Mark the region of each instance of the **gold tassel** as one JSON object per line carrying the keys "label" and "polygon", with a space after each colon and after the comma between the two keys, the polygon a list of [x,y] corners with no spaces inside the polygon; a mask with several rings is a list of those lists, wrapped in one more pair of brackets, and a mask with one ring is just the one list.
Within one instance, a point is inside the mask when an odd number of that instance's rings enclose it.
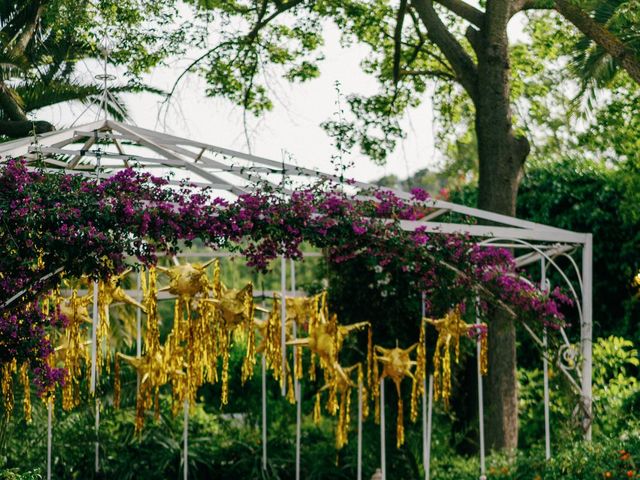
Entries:
{"label": "gold tassel", "polygon": [[229,332],[225,330],[223,342],[222,363],[222,372],[221,376],[222,384],[221,403],[223,406],[228,404],[228,391],[229,373],[230,339]]}
{"label": "gold tassel", "polygon": [[251,287],[245,297],[245,307],[250,314],[246,316],[244,329],[247,334],[247,345],[246,354],[242,366],[241,380],[243,385],[247,380],[253,376],[253,371],[255,363],[255,340],[254,317],[255,311],[253,299],[253,288]]}
{"label": "gold tassel", "polygon": [[485,333],[481,337],[480,342],[481,340],[481,349],[480,356],[481,374],[482,376],[486,376],[488,373],[488,327],[484,322],[483,324],[485,328]]}
{"label": "gold tassel", "polygon": [[373,367],[373,381],[372,385],[373,389],[372,393],[374,404],[374,420],[376,424],[380,424],[380,400],[379,402],[380,395],[379,372],[378,362],[374,358]]}
{"label": "gold tassel", "polygon": [[23,405],[24,415],[26,423],[31,423],[32,419],[32,411],[31,398],[30,383],[28,373],[28,363],[26,362],[21,365],[19,373],[21,382],[23,389]]}
{"label": "gold tassel", "polygon": [[310,356],[309,377],[313,383],[316,379],[316,354],[312,352],[311,352]]}
{"label": "gold tassel", "polygon": [[296,345],[295,349],[296,355],[296,359],[294,367],[295,369],[295,375],[296,379],[301,380],[303,377],[303,351],[302,347]]}
{"label": "gold tassel", "polygon": [[4,404],[5,415],[8,419],[13,412],[14,406],[13,377],[16,370],[16,361],[14,357],[10,363],[6,363],[2,366],[1,377],[1,387]]}
{"label": "gold tassel", "polygon": [[313,414],[313,421],[315,425],[319,425],[320,424],[321,414],[321,394],[319,391],[315,396],[315,400]]}
{"label": "gold tassel", "polygon": [[418,402],[424,391],[424,384],[426,377],[426,347],[425,343],[426,339],[426,322],[422,318],[421,323],[418,344],[416,351],[416,368],[413,379],[412,385],[410,411],[410,418],[412,422],[416,422],[418,415]]}
{"label": "gold tassel", "polygon": [[376,379],[374,379],[374,370],[373,342],[372,327],[370,323],[368,329],[367,352],[367,386],[371,389],[374,381],[377,381],[377,374],[375,375]]}
{"label": "gold tassel", "polygon": [[398,395],[397,410],[398,408],[397,417],[397,448],[400,448],[404,444],[405,438],[404,433],[403,406],[403,402],[401,393],[398,389]]}
{"label": "gold tassel", "polygon": [[293,378],[290,372],[287,376],[287,399],[290,404],[294,404],[296,403],[296,399]]}

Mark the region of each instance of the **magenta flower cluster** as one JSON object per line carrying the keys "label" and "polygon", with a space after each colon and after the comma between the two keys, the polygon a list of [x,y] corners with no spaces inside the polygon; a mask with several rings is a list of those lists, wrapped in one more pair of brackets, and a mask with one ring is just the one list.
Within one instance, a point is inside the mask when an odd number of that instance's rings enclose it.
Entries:
{"label": "magenta flower cluster", "polygon": [[[412,201],[403,200],[388,191],[374,190],[352,198],[325,181],[298,191],[287,197],[267,185],[230,203],[215,196],[211,190],[184,185],[171,187],[166,180],[125,169],[99,183],[95,179],[75,175],[45,173],[29,169],[19,160],[7,162],[0,170],[0,336],[0,361],[29,361],[42,389],[61,379],[61,371],[48,369],[46,359],[52,351],[45,334],[52,320],[43,315],[38,306],[38,298],[59,284],[62,274],[72,277],[86,276],[105,278],[126,268],[128,259],[136,258],[146,264],[155,264],[157,252],[175,253],[197,239],[213,249],[226,249],[241,252],[251,266],[264,271],[279,254],[296,259],[301,257],[302,242],[324,250],[330,262],[346,262],[362,256],[379,269],[395,267],[410,279],[417,291],[426,291],[429,304],[432,298],[445,299],[444,304],[454,306],[481,296],[481,307],[497,299],[512,305],[523,316],[537,319],[544,325],[562,325],[561,307],[569,301],[559,290],[547,295],[518,276],[510,252],[500,249],[480,247],[467,237],[428,232],[423,228],[407,231],[400,227],[401,220],[417,220],[428,213],[428,194],[419,188],[412,191]],[[18,299],[6,304],[16,294]]]}

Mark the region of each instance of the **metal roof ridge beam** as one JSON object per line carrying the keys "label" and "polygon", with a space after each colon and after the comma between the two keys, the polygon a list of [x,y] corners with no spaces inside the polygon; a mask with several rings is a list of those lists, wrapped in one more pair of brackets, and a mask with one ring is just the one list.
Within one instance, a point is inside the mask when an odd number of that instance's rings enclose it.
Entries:
{"label": "metal roof ridge beam", "polygon": [[401,226],[404,230],[413,231],[420,227],[424,227],[426,231],[437,233],[452,234],[467,234],[472,236],[487,237],[495,237],[511,239],[522,239],[555,242],[562,242],[578,244],[585,244],[588,234],[560,231],[536,230],[522,229],[511,227],[478,225],[432,222],[428,222],[405,220],[400,221]]}
{"label": "metal roof ridge beam", "polygon": [[[134,140],[152,150],[170,159],[180,162],[184,168],[189,170],[203,178],[213,183],[214,182],[226,183],[223,179],[185,160],[185,159],[150,140],[145,138],[123,125],[116,122],[109,121],[107,122],[113,125],[113,129],[125,135],[132,135]],[[243,189],[233,186],[231,192],[237,195],[246,193]]]}

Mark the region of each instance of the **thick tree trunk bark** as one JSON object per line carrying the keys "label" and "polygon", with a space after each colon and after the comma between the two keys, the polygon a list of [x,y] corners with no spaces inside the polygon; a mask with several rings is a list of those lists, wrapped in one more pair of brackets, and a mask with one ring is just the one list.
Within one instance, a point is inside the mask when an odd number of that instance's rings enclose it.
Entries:
{"label": "thick tree trunk bark", "polygon": [[[518,137],[514,134],[510,101],[510,72],[506,23],[503,32],[493,31],[488,27],[480,31],[474,44],[478,58],[478,91],[474,101],[476,109],[476,128],[479,156],[479,208],[507,215],[515,215],[517,190],[522,176],[522,168],[530,149],[526,138]],[[490,449],[501,450],[511,450],[517,448],[518,426],[515,321],[502,311],[494,308],[489,325],[489,374],[487,384],[487,443]]]}

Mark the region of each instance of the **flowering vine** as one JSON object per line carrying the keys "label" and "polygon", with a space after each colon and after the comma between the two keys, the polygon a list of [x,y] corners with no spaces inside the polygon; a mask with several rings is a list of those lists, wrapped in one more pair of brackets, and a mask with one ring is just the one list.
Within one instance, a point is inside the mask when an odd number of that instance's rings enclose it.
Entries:
{"label": "flowering vine", "polygon": [[557,289],[547,295],[518,276],[511,253],[507,250],[480,246],[464,236],[428,232],[422,227],[407,232],[401,225],[402,220],[418,220],[427,212],[428,193],[414,188],[412,201],[402,200],[389,191],[374,190],[352,197],[325,181],[296,191],[286,198],[274,188],[263,186],[230,202],[217,197],[209,188],[196,188],[186,183],[176,187],[164,179],[127,169],[98,182],[94,178],[28,169],[20,160],[11,160],[0,171],[0,362],[28,362],[42,391],[58,381],[63,375],[45,362],[52,350],[46,334],[53,320],[42,312],[38,302],[43,295],[59,285],[63,276],[105,278],[123,271],[134,257],[148,265],[155,264],[159,252],[171,255],[198,239],[211,248],[242,252],[250,266],[263,270],[280,254],[292,259],[302,258],[301,246],[303,242],[324,250],[330,262],[346,262],[362,256],[376,268],[383,268],[393,262],[410,278],[417,291],[425,291],[428,299],[438,298],[450,307],[482,297],[481,306],[500,301],[525,318],[534,318],[549,326],[562,325],[561,305],[570,301]]}

